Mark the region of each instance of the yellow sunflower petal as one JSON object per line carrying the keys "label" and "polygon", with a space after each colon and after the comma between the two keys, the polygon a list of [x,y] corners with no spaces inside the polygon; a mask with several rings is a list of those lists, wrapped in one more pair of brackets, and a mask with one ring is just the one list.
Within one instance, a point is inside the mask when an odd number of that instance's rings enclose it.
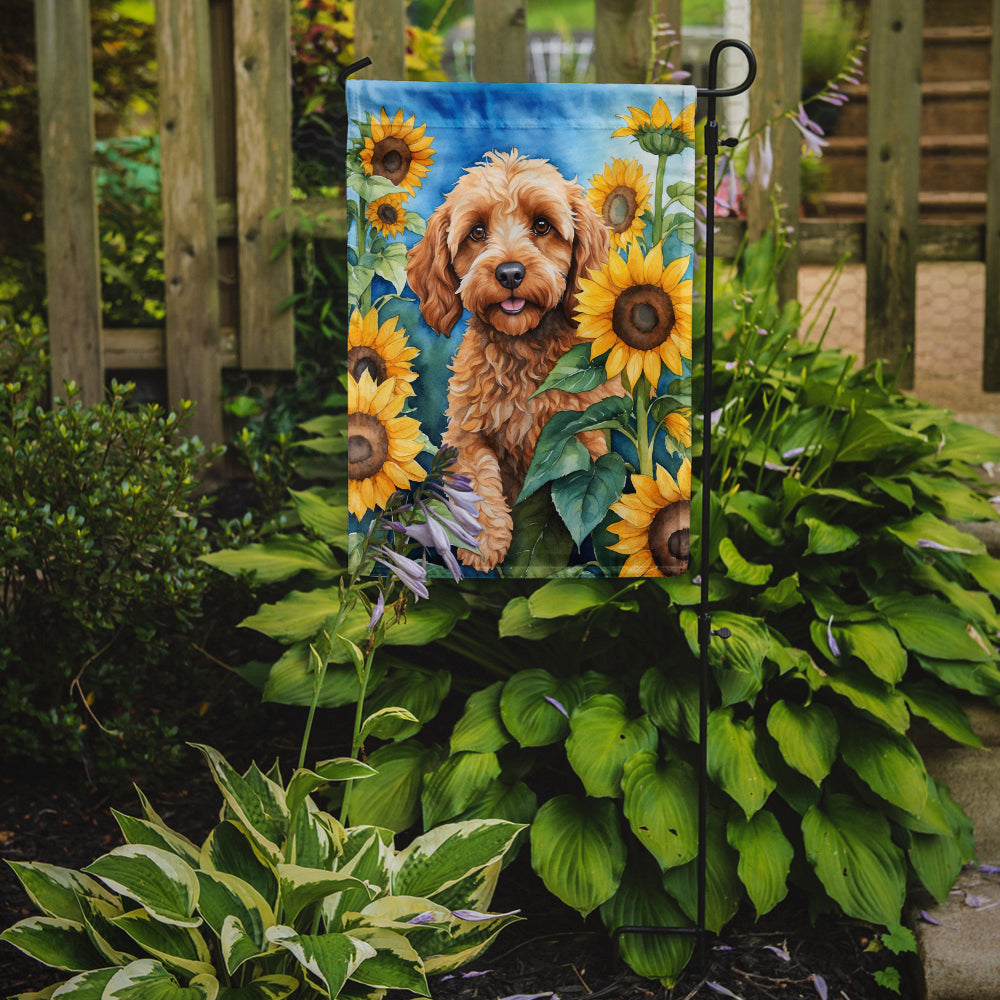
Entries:
{"label": "yellow sunflower petal", "polygon": [[683,277],[687,270],[690,262],[690,256],[676,259],[663,269],[662,277],[659,283],[661,288],[668,294],[674,290]]}
{"label": "yellow sunflower petal", "polygon": [[658,129],[662,128],[670,122],[672,117],[668,108],[662,98],[658,98],[652,107],[651,122],[654,128]]}
{"label": "yellow sunflower petal", "polygon": [[651,551],[647,548],[634,554],[628,558],[622,568],[620,575],[624,577],[658,577],[663,575],[654,563]]}
{"label": "yellow sunflower petal", "polygon": [[660,358],[657,352],[653,350],[643,352],[643,372],[651,386],[655,387],[660,378]]}
{"label": "yellow sunflower petal", "polygon": [[643,371],[644,356],[646,352],[630,350],[630,355],[626,363],[625,370],[630,383],[634,385],[638,380]]}

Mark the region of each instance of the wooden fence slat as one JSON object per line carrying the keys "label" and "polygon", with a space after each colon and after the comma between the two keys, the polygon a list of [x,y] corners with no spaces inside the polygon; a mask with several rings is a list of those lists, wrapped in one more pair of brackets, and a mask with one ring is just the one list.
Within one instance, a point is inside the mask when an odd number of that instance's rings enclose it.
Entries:
{"label": "wooden fence slat", "polygon": [[[801,61],[802,5],[800,0],[762,0],[751,6],[751,40],[758,66],[762,68],[749,92],[750,132],[754,132],[766,122],[798,105],[801,94]],[[779,203],[780,225],[793,230],[791,237],[793,241],[777,279],[778,295],[783,302],[797,297],[800,254],[798,242],[799,228],[801,134],[788,118],[780,118],[770,127],[774,166],[768,187],[763,189],[757,178],[747,193],[746,202],[750,239],[759,239],[774,220],[773,202]],[[731,122],[728,132],[735,133],[739,125]]]}
{"label": "wooden fence slat", "polygon": [[223,438],[220,382],[218,260],[216,217],[209,14],[206,0],[158,0],[156,26],[159,85],[162,190],[164,225],[164,266],[166,281],[166,350],[168,395],[171,405],[182,399],[197,401],[191,431],[206,442],[219,443]]}
{"label": "wooden fence slat", "polygon": [[595,0],[595,39],[594,60],[597,83],[643,83],[647,79],[651,41],[650,19],[654,0]]}
{"label": "wooden fence slat", "polygon": [[1000,0],[993,0],[992,18],[991,67],[988,156],[986,233],[985,257],[986,265],[985,315],[983,362],[983,390],[990,392],[1000,391]]}
{"label": "wooden fence slat", "polygon": [[[245,369],[294,369],[294,313],[284,304],[294,290],[288,209],[290,205],[292,165],[291,143],[290,8],[287,0],[242,0],[233,6],[233,63],[235,68],[236,102],[237,197],[240,295],[239,330],[240,365]],[[284,242],[284,249],[275,256],[275,249]]]}
{"label": "wooden fence slat", "polygon": [[355,58],[360,59],[366,56],[372,59],[374,64],[354,74],[358,77],[392,80],[402,80],[406,78],[405,56],[405,35],[406,23],[405,0],[355,0]]}
{"label": "wooden fence slat", "polygon": [[893,370],[900,369],[899,387],[913,387],[915,366],[916,274],[919,210],[919,178],[923,4],[907,0],[872,0],[870,14],[869,78],[866,239],[867,262],[865,360],[885,359]]}
{"label": "wooden fence slat", "polygon": [[49,348],[52,356],[51,383],[53,395],[63,395],[63,381],[75,381],[80,388],[80,399],[85,405],[97,404],[104,396],[101,320],[100,279],[93,121],[91,38],[88,0],[35,0],[38,84],[40,108],[41,154],[44,185],[44,221],[48,308]]}
{"label": "wooden fence slat", "polygon": [[527,80],[527,38],[524,0],[474,0],[474,37],[475,45],[474,70],[475,79],[480,82],[523,82]]}

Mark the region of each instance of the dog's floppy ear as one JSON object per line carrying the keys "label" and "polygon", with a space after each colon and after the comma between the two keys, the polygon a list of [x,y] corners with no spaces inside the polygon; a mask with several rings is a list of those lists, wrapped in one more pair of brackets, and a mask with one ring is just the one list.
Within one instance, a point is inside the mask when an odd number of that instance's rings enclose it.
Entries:
{"label": "dog's floppy ear", "polygon": [[447,234],[450,223],[450,214],[443,204],[429,218],[424,236],[408,253],[408,262],[406,266],[407,283],[418,296],[420,310],[425,320],[434,331],[447,337],[464,312],[458,295],[459,279],[452,265],[447,242]]}
{"label": "dog's floppy ear", "polygon": [[608,230],[587,199],[579,186],[571,184],[569,198],[576,225],[572,254],[572,261],[566,284],[566,293],[563,299],[563,308],[567,320],[573,322],[579,288],[578,279],[587,276],[590,268],[600,267],[607,259],[609,240]]}

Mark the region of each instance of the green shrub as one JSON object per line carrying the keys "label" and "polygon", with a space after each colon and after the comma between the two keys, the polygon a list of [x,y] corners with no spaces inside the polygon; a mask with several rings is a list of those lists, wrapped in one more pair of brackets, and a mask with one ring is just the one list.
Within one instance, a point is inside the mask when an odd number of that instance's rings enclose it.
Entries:
{"label": "green shrub", "polygon": [[155,406],[129,408],[130,386],[113,384],[105,402],[83,407],[72,384],[51,409],[43,408],[45,365],[40,324],[0,324],[0,648],[0,669],[3,675],[0,738],[5,758],[61,763],[81,759],[95,770],[123,768],[140,758],[175,752],[176,735],[166,715],[157,713],[156,683],[166,684],[191,662],[187,639],[197,623],[207,576],[197,557],[207,550],[206,531],[197,521],[205,502],[194,500],[199,474],[209,456],[202,444],[184,433],[189,406],[168,415]]}
{"label": "green shrub", "polygon": [[215,750],[202,746],[225,805],[219,822],[200,847],[166,825],[141,795],[144,819],[114,813],[127,841],[79,872],[47,864],[16,862],[10,865],[42,915],[24,919],[3,932],[0,938],[49,966],[73,974],[58,991],[67,996],[218,998],[224,1000],[338,997],[377,1000],[392,988],[428,997],[427,974],[453,970],[477,957],[517,913],[487,913],[503,860],[523,828],[506,822],[450,824],[397,850],[389,830],[360,826],[346,828],[315,804],[310,795],[330,783],[370,778],[373,769],[352,758],[339,758],[296,770],[286,787],[276,766],[265,774],[255,765],[241,775]]}

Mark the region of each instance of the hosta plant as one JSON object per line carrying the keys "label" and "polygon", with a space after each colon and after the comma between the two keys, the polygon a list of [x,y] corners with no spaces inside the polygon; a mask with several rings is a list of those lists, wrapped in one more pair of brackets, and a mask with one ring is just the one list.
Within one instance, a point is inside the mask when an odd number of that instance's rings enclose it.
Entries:
{"label": "hosta plant", "polygon": [[10,863],[40,913],[6,929],[0,938],[67,976],[61,984],[35,996],[85,1000],[276,1000],[287,997],[382,998],[390,988],[428,997],[427,975],[454,969],[478,955],[517,914],[487,912],[502,862],[522,827],[500,820],[446,824],[397,850],[391,831],[373,826],[346,827],[317,807],[311,795],[329,782],[369,779],[374,770],[356,759],[340,758],[296,770],[286,785],[275,767],[266,773],[254,765],[241,775],[215,750],[201,746],[224,802],[220,820],[200,846],[167,826],[141,794],[142,819],[115,813],[126,841],[79,872],[42,863]]}

